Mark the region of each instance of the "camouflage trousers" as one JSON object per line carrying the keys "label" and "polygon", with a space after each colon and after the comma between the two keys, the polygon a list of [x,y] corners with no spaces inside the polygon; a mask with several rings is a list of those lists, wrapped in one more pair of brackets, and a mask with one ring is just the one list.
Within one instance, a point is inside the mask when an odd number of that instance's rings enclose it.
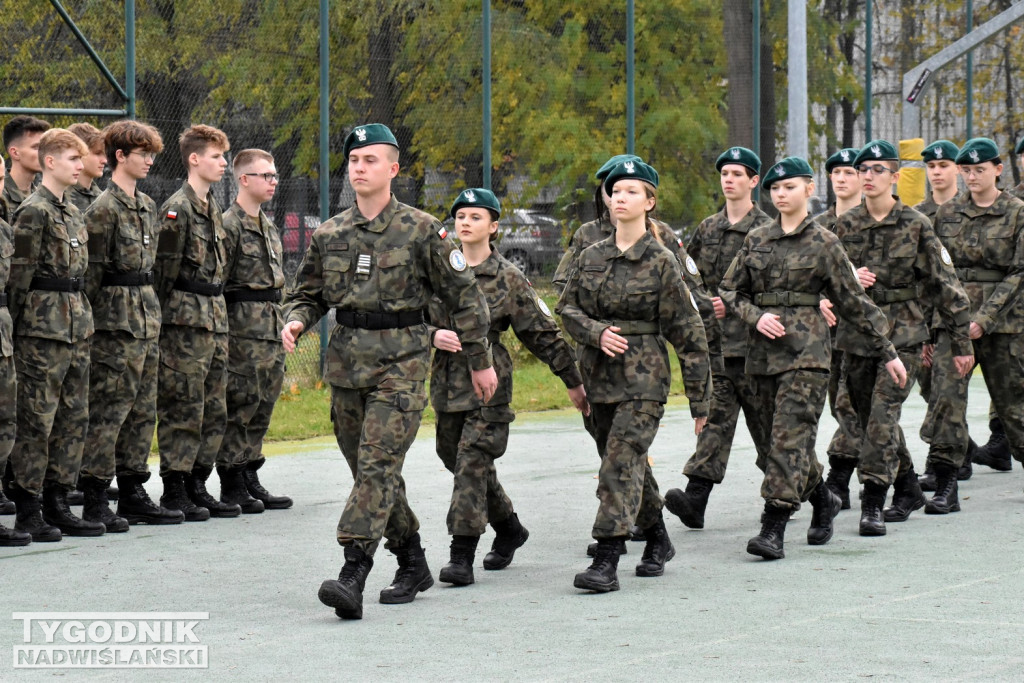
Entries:
{"label": "camouflage trousers", "polygon": [[830,461],[834,459],[858,461],[863,435],[859,420],[851,402],[848,388],[843,377],[842,363],[844,354],[841,350],[833,348],[829,384],[829,402],[831,414],[839,425],[827,448],[827,454]]}
{"label": "camouflage trousers", "polygon": [[285,354],[280,341],[258,340],[231,336],[229,340],[227,372],[226,399],[227,418],[225,432],[216,464],[231,467],[240,467],[261,458],[263,439],[269,427],[275,404],[280,395],[284,377],[285,363]]}
{"label": "camouflage trousers", "polygon": [[888,375],[883,358],[876,356],[869,357],[845,353],[843,374],[852,405],[864,437],[860,443],[859,478],[861,483],[871,483],[887,487],[891,486],[898,475],[908,471],[914,466],[899,423],[903,404],[910,395],[921,365],[920,349],[898,349],[898,354],[907,371],[907,384],[901,389]]}
{"label": "camouflage trousers", "polygon": [[592,533],[594,539],[625,537],[633,524],[645,530],[657,521],[664,504],[646,454],[657,432],[665,405],[654,401],[636,399],[612,404],[591,403],[591,418],[598,450],[602,454],[597,495],[600,502]]}
{"label": "camouflage trousers", "polygon": [[17,418],[17,383],[14,356],[0,357],[0,477],[4,476],[8,459],[15,442]]}
{"label": "camouflage trousers", "polygon": [[948,331],[941,329],[936,332],[931,368],[921,368],[921,394],[927,403],[927,411],[919,432],[920,439],[929,445],[927,464],[943,463],[959,468],[965,459],[969,435],[966,417],[967,395],[969,382],[959,377],[953,362],[953,354]]}
{"label": "camouflage trousers", "polygon": [[92,338],[89,398],[90,413],[85,452],[82,461],[81,474],[105,481],[112,480],[116,474],[148,474],[147,460],[150,452],[156,421],[157,375],[159,363],[159,339],[139,339],[122,331],[97,331]]}
{"label": "camouflage trousers", "polygon": [[489,523],[505,521],[514,511],[512,503],[497,478],[495,460],[503,455],[507,447],[509,424],[515,417],[510,407],[506,406],[486,406],[472,411],[436,413],[436,451],[443,464],[454,476],[453,491],[447,519],[449,535],[481,536]]}
{"label": "camouflage trousers", "polygon": [[387,379],[378,386],[354,389],[332,386],[331,416],[337,441],[353,475],[354,483],[337,527],[337,541],[344,546],[354,546],[373,556],[382,537],[387,538],[386,549],[400,546],[418,531],[419,523],[407,500],[402,470],[406,454],[416,435],[426,403],[425,382],[395,379]]}
{"label": "camouflage trousers", "polygon": [[226,420],[225,373],[228,351],[228,335],[185,326],[166,325],[162,328],[159,342],[160,354],[157,407],[157,437],[160,453],[160,476],[173,472],[190,473],[194,467],[213,469],[224,434]]}
{"label": "camouflage trousers", "polygon": [[770,448],[769,437],[755,418],[757,401],[756,384],[751,376],[744,373],[745,357],[724,358],[723,372],[713,374],[713,395],[707,424],[697,439],[696,450],[684,467],[683,474],[689,477],[700,477],[718,484],[723,482],[735,435],[740,410],[743,410],[745,422],[758,454],[758,461],[762,461]]}
{"label": "camouflage trousers", "polygon": [[796,369],[773,375],[755,375],[759,400],[757,415],[771,435],[771,448],[761,468],[764,473],[761,494],[769,506],[797,511],[821,480],[823,468],[814,451],[819,420],[827,394],[829,375],[826,371],[810,369]]}
{"label": "camouflage trousers", "polygon": [[31,494],[39,494],[45,486],[58,486],[69,491],[74,488],[78,478],[88,425],[89,399],[89,339],[72,343],[29,337],[17,337],[15,348],[15,364],[17,375],[17,434],[10,458],[15,484]]}

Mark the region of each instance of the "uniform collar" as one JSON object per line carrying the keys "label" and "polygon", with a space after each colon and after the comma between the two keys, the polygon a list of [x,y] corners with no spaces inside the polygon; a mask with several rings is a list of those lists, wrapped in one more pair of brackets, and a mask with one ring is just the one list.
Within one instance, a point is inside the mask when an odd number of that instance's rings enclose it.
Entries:
{"label": "uniform collar", "polygon": [[[66,200],[59,198],[55,195],[47,188],[41,184],[36,188],[35,192],[37,192],[51,203],[63,209],[66,207]],[[67,194],[67,190],[65,190],[65,198]]]}
{"label": "uniform collar", "polygon": [[186,180],[183,184],[185,195],[193,206],[195,212],[208,218],[212,217],[212,208],[213,204],[212,197],[212,187],[206,198],[206,207],[204,208],[202,202],[193,188]]}
{"label": "uniform collar", "polygon": [[755,202],[749,211],[738,221],[734,224],[729,222],[727,211],[724,207],[721,212],[721,215],[727,230],[744,233],[749,232],[755,220],[764,214]]}
{"label": "uniform collar", "polygon": [[638,240],[625,251],[620,252],[615,242],[614,234],[606,240],[610,246],[606,250],[606,260],[612,260],[618,258],[622,258],[629,261],[639,261],[650,246],[656,239],[648,229]]}
{"label": "uniform collar", "polygon": [[481,275],[493,277],[497,275],[500,267],[500,261],[501,257],[492,244],[492,249],[491,253],[485,261],[477,265],[472,268],[475,275]]}
{"label": "uniform collar", "polygon": [[816,225],[815,219],[809,215],[799,224],[795,230],[787,234],[782,229],[779,220],[775,221],[769,231],[769,239],[774,240],[796,237],[800,235],[811,225]]}
{"label": "uniform collar", "polygon": [[106,190],[116,199],[130,209],[141,211],[147,211],[145,203],[138,201],[138,189],[136,189],[136,196],[130,196],[116,183],[111,180],[108,184]]}
{"label": "uniform collar", "polygon": [[999,216],[1005,214],[1009,205],[1010,197],[1005,190],[1000,192],[995,201],[992,205],[985,207],[980,207],[974,203],[969,191],[966,191],[962,194],[963,200],[961,211],[970,218],[989,215]]}
{"label": "uniform collar", "polygon": [[357,204],[353,204],[354,216],[354,224],[371,232],[380,233],[384,231],[394,216],[398,209],[398,201],[392,192],[388,203],[378,216],[370,220],[364,217],[361,213]]}

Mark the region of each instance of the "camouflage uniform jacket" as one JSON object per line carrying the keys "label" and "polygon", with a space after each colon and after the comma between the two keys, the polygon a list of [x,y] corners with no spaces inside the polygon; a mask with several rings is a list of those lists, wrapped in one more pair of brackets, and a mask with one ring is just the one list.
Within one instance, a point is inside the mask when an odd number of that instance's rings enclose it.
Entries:
{"label": "camouflage uniform jacket", "polygon": [[29,193],[22,192],[13,179],[8,170],[6,174],[2,197],[5,201],[10,218],[6,219],[13,224],[13,217],[16,210],[38,186],[38,176],[33,182]]}
{"label": "camouflage uniform jacket", "polygon": [[1007,191],[1007,193],[1016,198],[1024,200],[1024,180],[1022,182]]}
{"label": "camouflage uniform jacket", "polygon": [[948,251],[961,282],[970,300],[973,320],[988,334],[1024,332],[1024,296],[1021,291],[1024,278],[1024,202],[1003,192],[990,207],[979,207],[974,204],[969,193],[964,193],[941,206],[936,214],[935,225],[939,239]]}
{"label": "camouflage uniform jacket", "polygon": [[[867,267],[878,279],[866,292],[886,314],[888,324],[886,335],[897,349],[912,348],[928,341],[931,337],[930,326],[932,308],[940,316],[950,333],[954,355],[970,355],[972,346],[967,333],[971,305],[958,281],[948,254],[936,236],[930,222],[925,216],[897,200],[889,214],[877,222],[863,203],[839,217],[835,231],[855,268]],[[862,356],[871,356],[877,345],[872,335],[866,335],[842,319],[839,323],[837,348]]]}
{"label": "camouflage uniform jacket", "polygon": [[0,220],[2,220],[9,223],[12,219],[11,211],[9,209],[6,198],[0,195]]}
{"label": "camouflage uniform jacket", "polygon": [[154,269],[157,247],[157,216],[155,202],[141,191],[136,191],[135,197],[131,197],[114,182],[110,182],[107,188],[91,205],[85,215],[86,227],[89,233],[89,266],[86,290],[92,305],[95,325],[98,330],[126,332],[136,339],[151,339],[159,337],[161,314],[155,289],[150,285],[128,286],[103,286],[103,279],[106,274],[116,275],[151,273]]}
{"label": "camouflage uniform jacket", "polygon": [[[5,221],[0,218],[0,293],[6,292],[8,282],[10,274],[11,259],[14,253],[14,229]],[[3,305],[0,309],[0,357],[9,357],[13,355],[13,323],[10,309]]]}
{"label": "camouflage uniform jacket", "polygon": [[65,200],[69,202],[75,206],[84,214],[90,205],[101,195],[102,191],[99,186],[99,180],[97,179],[86,189],[77,184],[72,185],[65,191]]}
{"label": "camouflage uniform jacket", "polygon": [[[226,243],[227,265],[225,283],[225,292],[228,299],[232,292],[252,290],[282,290],[285,284],[282,243],[277,228],[261,209],[257,218],[250,217],[239,204],[235,203],[223,213],[223,225],[227,236]],[[228,318],[230,334],[236,337],[279,342],[283,321],[280,302],[272,301],[239,301],[228,304]]]}
{"label": "camouflage uniform jacket", "polygon": [[[499,383],[495,394],[486,405],[497,406],[510,404],[513,394],[513,365],[509,352],[501,342],[501,333],[511,327],[516,336],[530,352],[547,364],[569,389],[583,384],[571,347],[566,342],[546,305],[539,297],[524,274],[495,250],[486,260],[473,268],[477,283],[488,304],[490,319],[489,337],[492,356]],[[432,406],[438,412],[457,412],[478,409],[482,404],[474,393],[468,364],[461,354],[435,350],[432,362],[430,390]],[[439,328],[452,329],[450,318],[436,297],[430,304],[431,335]]]}
{"label": "camouflage uniform jacket", "polygon": [[[487,339],[489,319],[486,303],[463,256],[444,228],[431,215],[398,202],[392,195],[389,205],[372,220],[365,218],[355,205],[321,225],[314,233],[286,302],[286,321],[301,321],[307,331],[333,307],[348,311],[393,313],[425,311],[433,294],[438,295],[451,313],[453,325],[472,370],[486,369],[492,365]],[[341,388],[373,387],[390,378],[418,381],[426,380],[431,348],[427,324],[401,328],[374,330],[338,326],[332,334],[328,350],[328,382]]]}
{"label": "camouflage uniform jacket", "polygon": [[[727,307],[734,310],[749,326],[748,354],[745,369],[748,374],[773,375],[796,369],[830,370],[831,346],[827,324],[816,303],[822,295],[830,299],[838,315],[860,330],[875,343],[871,355],[885,356],[888,361],[897,357],[896,350],[884,335],[887,325],[884,314],[866,295],[837,237],[821,226],[812,217],[808,217],[792,232],[786,235],[778,222],[751,230],[720,286],[721,295]],[[756,323],[766,313],[778,314],[787,334],[773,341],[756,330]],[[806,297],[808,302],[801,305],[757,304],[758,295],[782,296],[783,291]]]}
{"label": "camouflage uniform jacket", "polygon": [[226,305],[222,295],[210,296],[176,289],[175,283],[178,278],[202,284],[222,284],[227,259],[224,252],[225,236],[220,210],[211,192],[207,194],[205,207],[187,181],[161,207],[162,220],[155,268],[155,285],[162,309],[162,323],[204,329],[217,333],[228,333]]}
{"label": "camouflage uniform jacket", "polygon": [[[734,257],[741,247],[747,234],[752,228],[771,225],[773,220],[756,205],[736,224],[730,223],[725,210],[708,217],[700,223],[690,240],[688,250],[703,277],[709,291],[713,295],[718,296],[718,288]],[[718,321],[722,336],[721,347],[723,357],[746,357],[748,331],[745,322],[731,312],[727,312],[726,317]]]}
{"label": "camouflage uniform jacket", "polygon": [[85,340],[93,334],[94,327],[90,304],[84,291],[54,291],[32,288],[33,277],[65,280],[74,278],[85,279],[88,263],[88,236],[81,213],[73,206],[59,199],[41,184],[21,205],[15,213],[15,252],[12,258],[9,288],[16,335],[47,339],[69,343]]}
{"label": "camouflage uniform jacket", "polygon": [[[707,342],[695,301],[683,280],[677,260],[647,232],[633,245],[622,253],[612,236],[583,250],[558,305],[567,333],[580,344],[579,361],[589,400],[598,403],[612,403],[635,399],[666,402],[672,377],[665,340],[673,345],[679,358],[691,414],[695,418],[707,415],[711,396],[710,361]],[[629,347],[625,354],[610,358],[600,348],[600,336],[611,324],[624,328],[619,334],[629,339]],[[635,324],[658,327],[660,333],[630,333],[628,327]]]}

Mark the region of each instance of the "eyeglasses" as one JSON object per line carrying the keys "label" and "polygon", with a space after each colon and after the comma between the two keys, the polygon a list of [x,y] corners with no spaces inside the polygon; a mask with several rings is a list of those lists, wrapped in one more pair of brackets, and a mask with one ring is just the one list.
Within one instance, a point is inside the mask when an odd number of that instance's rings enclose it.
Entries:
{"label": "eyeglasses", "polygon": [[142,157],[147,161],[153,162],[157,158],[157,154],[152,152],[142,152],[133,150],[128,153],[138,155]]}
{"label": "eyeglasses", "polygon": [[987,171],[989,167],[983,166],[960,166],[959,170],[962,175],[966,177],[982,177]]}
{"label": "eyeglasses", "polygon": [[279,181],[280,177],[278,173],[246,173],[242,175],[253,177],[261,177],[268,183]]}
{"label": "eyeglasses", "polygon": [[865,174],[869,172],[878,175],[885,173],[895,173],[892,169],[886,166],[879,164],[871,165],[864,164],[857,166],[856,170],[861,174]]}

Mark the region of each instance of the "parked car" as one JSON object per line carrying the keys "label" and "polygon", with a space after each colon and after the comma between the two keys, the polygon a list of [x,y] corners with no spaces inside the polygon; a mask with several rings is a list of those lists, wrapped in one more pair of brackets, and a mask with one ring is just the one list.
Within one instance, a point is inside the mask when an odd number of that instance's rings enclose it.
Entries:
{"label": "parked car", "polygon": [[312,234],[319,226],[321,221],[318,215],[303,215],[301,224],[299,214],[287,211],[284,215],[284,220],[277,224],[279,228],[283,248],[285,271],[291,273],[295,271],[301,261],[310,242]]}
{"label": "parked car", "polygon": [[499,252],[525,273],[535,272],[546,273],[554,270],[564,251],[562,243],[562,228],[560,222],[554,218],[532,209],[514,209],[500,218],[497,245]]}

